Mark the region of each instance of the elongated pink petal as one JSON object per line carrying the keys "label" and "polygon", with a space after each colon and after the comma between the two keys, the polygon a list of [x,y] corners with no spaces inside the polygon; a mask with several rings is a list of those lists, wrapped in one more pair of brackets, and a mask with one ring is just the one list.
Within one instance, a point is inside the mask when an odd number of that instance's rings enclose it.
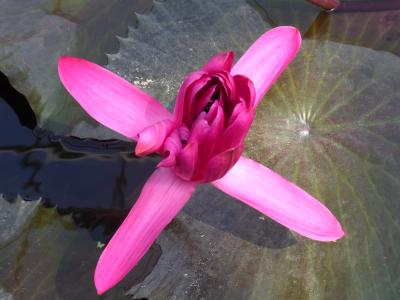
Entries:
{"label": "elongated pink petal", "polygon": [[229,195],[238,199],[268,216],[283,225],[302,235],[315,240],[322,241],[335,241],[345,235],[339,222],[327,208],[317,200],[300,188],[264,166],[247,158],[241,157],[231,170],[222,178],[212,184]]}
{"label": "elongated pink petal", "polygon": [[288,26],[281,26],[268,31],[259,38],[250,47],[234,66],[231,72],[232,75],[244,75],[253,81],[256,92],[256,103],[258,104],[264,95],[286,67],[293,59],[301,45],[301,36],[299,32],[296,28]]}
{"label": "elongated pink petal", "polygon": [[198,145],[197,141],[193,141],[188,143],[178,154],[176,157],[176,162],[178,167],[175,171],[175,173],[185,180],[192,180],[194,176],[198,166],[199,160],[199,156],[198,151],[199,153]]}
{"label": "elongated pink petal", "polygon": [[103,293],[121,280],[136,264],[144,255],[163,229],[179,212],[195,190],[196,183],[181,180],[172,172],[170,168],[159,168],[153,174],[146,183],[138,200],[123,223],[113,237],[103,252],[98,262],[95,273],[95,282],[96,288],[99,294]]}
{"label": "elongated pink petal", "polygon": [[171,114],[157,101],[152,97],[110,71],[83,59],[68,57],[61,57],[58,66],[59,75],[63,85],[88,114],[100,123],[129,138],[136,140],[138,133],[148,126],[162,120],[171,118]]}

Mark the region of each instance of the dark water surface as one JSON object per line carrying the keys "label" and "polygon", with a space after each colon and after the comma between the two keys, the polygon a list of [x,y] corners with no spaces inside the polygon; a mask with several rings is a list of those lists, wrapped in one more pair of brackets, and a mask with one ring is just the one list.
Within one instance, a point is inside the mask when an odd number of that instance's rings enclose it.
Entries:
{"label": "dark water surface", "polygon": [[[140,1],[14,1],[0,2],[0,300],[41,299],[398,299],[400,295],[400,270],[398,242],[400,235],[400,147],[400,18],[399,1],[346,1],[336,13],[328,13],[302,0],[235,0],[201,1],[192,0]],[[343,240],[329,244],[317,243],[298,236],[246,206],[206,185],[200,187],[184,209],[162,234],[140,263],[121,284],[100,297],[96,295],[93,284],[93,271],[102,249],[127,214],[158,161],[158,157],[136,158],[132,153],[135,145],[91,120],[61,87],[56,72],[57,57],[64,54],[81,56],[104,65],[156,97],[168,107],[172,107],[177,89],[186,74],[202,65],[209,57],[223,50],[234,49],[238,58],[254,40],[267,29],[279,25],[294,25],[301,29],[304,41],[299,55],[265,97],[246,142],[246,155],[274,169],[320,199],[338,216],[347,234]]]}

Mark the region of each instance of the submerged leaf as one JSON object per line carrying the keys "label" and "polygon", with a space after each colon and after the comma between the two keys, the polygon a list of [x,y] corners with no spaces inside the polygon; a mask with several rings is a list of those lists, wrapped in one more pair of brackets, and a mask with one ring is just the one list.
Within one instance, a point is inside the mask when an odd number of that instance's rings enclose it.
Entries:
{"label": "submerged leaf", "polygon": [[35,214],[41,201],[25,201],[18,197],[11,203],[5,200],[1,194],[0,196],[0,247],[3,247],[18,237],[30,222],[32,218]]}
{"label": "submerged leaf", "polygon": [[[39,207],[28,225],[18,239],[1,248],[0,267],[0,300],[4,288],[4,295],[13,299],[56,299],[67,300],[75,298],[89,300],[99,299],[93,283],[93,273],[95,264],[101,252],[97,247],[96,241],[90,238],[89,233],[86,229],[77,227],[76,222],[70,215],[60,215],[55,208]],[[130,299],[125,294],[126,288],[143,280],[158,260],[160,253],[159,247],[154,245],[138,266],[137,270],[131,274],[116,288],[111,291],[101,299]],[[103,214],[103,222],[107,215],[114,214],[121,222],[125,213],[101,211],[87,211],[77,209],[75,217],[89,217],[91,212],[94,216]]]}

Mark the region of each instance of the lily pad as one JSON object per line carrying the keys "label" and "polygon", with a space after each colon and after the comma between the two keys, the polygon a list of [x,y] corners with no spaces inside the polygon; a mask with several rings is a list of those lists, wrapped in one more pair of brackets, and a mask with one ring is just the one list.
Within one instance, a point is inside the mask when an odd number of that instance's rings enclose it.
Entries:
{"label": "lily pad", "polygon": [[[397,200],[400,194],[400,187],[397,176],[399,172],[399,118],[400,107],[396,96],[400,91],[396,81],[400,74],[400,60],[398,56],[361,47],[328,42],[305,41],[299,56],[269,93],[260,107],[252,130],[246,143],[247,154],[289,178],[325,202],[339,217],[347,233],[346,237],[335,244],[325,245],[308,242],[304,253],[298,252],[307,265],[302,267],[303,277],[308,282],[313,282],[313,286],[309,288],[307,294],[322,298],[364,299],[368,298],[397,299],[399,291],[396,278],[400,276],[400,269],[397,263],[398,250],[395,242],[400,236],[398,224],[400,217],[396,212],[399,208]],[[276,270],[275,279],[284,280]],[[287,269],[290,261],[289,255],[285,260]],[[281,275],[285,277],[284,264]]]}
{"label": "lily pad", "polygon": [[[160,238],[163,255],[154,272],[140,285],[130,291],[136,297],[148,297],[155,300],[171,297],[193,299],[230,299],[235,295],[248,299],[364,299],[372,298],[397,299],[399,291],[397,280],[400,270],[397,260],[398,254],[395,241],[399,238],[399,217],[396,213],[400,187],[397,177],[399,170],[399,106],[396,100],[399,94],[398,83],[400,58],[393,54],[396,44],[387,43],[385,34],[372,37],[375,41],[367,44],[368,36],[359,30],[360,26],[369,27],[368,18],[353,31],[342,31],[342,43],[330,42],[329,38],[309,33],[299,56],[264,99],[246,143],[246,154],[276,170],[319,198],[339,217],[347,233],[344,239],[333,244],[316,243],[296,236],[297,243],[284,243],[281,248],[265,244],[261,246],[243,234],[247,230],[245,217],[232,212],[243,208],[231,199],[231,205],[220,192],[197,193],[177,220],[180,224],[182,239],[177,256],[174,242],[181,237],[171,229],[165,231]],[[170,107],[183,75],[201,65],[211,53],[231,48],[241,54],[254,38],[268,27],[260,21],[261,15],[246,19],[255,24],[242,26],[255,34],[239,33],[234,23],[230,27],[221,26],[230,32],[224,35],[220,25],[227,20],[239,19],[241,11],[251,12],[245,3],[236,3],[236,10],[225,9],[223,14],[217,9],[204,13],[209,4],[192,1],[167,1],[157,4],[151,15],[139,20],[139,29],[130,31],[128,39],[123,40],[120,52],[110,57],[110,68],[148,91]],[[323,30],[335,41],[341,28],[329,26]],[[222,201],[227,207],[212,205],[205,208],[202,203],[211,196],[214,201]],[[320,13],[313,8],[309,10],[311,26]],[[206,42],[202,49],[196,41],[204,43],[203,38],[215,41],[217,46]],[[264,229],[257,232],[258,236],[269,235],[272,230]],[[344,14],[337,23],[341,24],[352,17]],[[349,43],[387,51],[381,52],[359,46],[345,45]],[[198,52],[195,59],[191,55],[191,49]],[[289,9],[288,18],[294,19]],[[282,230],[281,237],[288,238]],[[248,253],[252,253],[252,259],[248,259]],[[218,10],[219,18],[213,15]],[[194,41],[186,41],[192,36]],[[143,53],[149,55],[142,59]]]}
{"label": "lily pad", "polygon": [[116,51],[118,47],[118,40],[115,35],[125,35],[128,25],[134,25],[136,21],[134,10],[142,11],[148,9],[152,1],[142,1],[136,2],[131,0],[117,1],[102,0],[98,1],[87,0],[65,1],[51,0],[17,1],[7,0],[0,3],[0,70],[6,74],[15,88],[25,95],[28,99],[38,117],[40,125],[59,133],[69,133],[69,126],[77,120],[81,120],[85,118],[84,114],[72,104],[70,97],[61,86],[57,73],[57,63],[60,55],[74,55],[87,58],[100,63],[106,63],[105,53]]}
{"label": "lily pad", "polygon": [[254,9],[243,0],[199,1],[192,0],[188,1],[178,0],[176,1],[155,2],[150,14],[139,16],[138,29],[130,28],[127,38],[120,40],[121,46],[119,53],[109,55],[108,68],[127,79],[158,99],[166,106],[172,108],[179,86],[187,74],[197,69],[207,62],[209,58],[225,50],[233,49],[239,57],[255,39],[270,27]]}

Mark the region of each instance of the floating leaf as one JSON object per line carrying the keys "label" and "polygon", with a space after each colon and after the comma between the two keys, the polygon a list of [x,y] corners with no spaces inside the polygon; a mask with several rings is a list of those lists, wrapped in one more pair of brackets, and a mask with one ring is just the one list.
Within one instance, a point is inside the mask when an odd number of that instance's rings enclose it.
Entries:
{"label": "floating leaf", "polygon": [[[400,188],[397,178],[399,173],[399,106],[396,100],[400,92],[398,82],[400,66],[399,57],[390,53],[396,53],[398,44],[388,42],[387,35],[394,36],[396,31],[388,30],[368,38],[375,28],[372,15],[364,19],[358,14],[354,23],[350,14],[328,16],[325,23],[318,10],[304,3],[292,8],[287,2],[284,6],[276,1],[271,3],[266,13],[258,6],[261,16],[273,23],[279,11],[278,24],[283,23],[282,15],[293,24],[300,24],[306,36],[300,55],[268,94],[258,111],[254,126],[246,142],[246,154],[271,167],[292,180],[320,199],[338,215],[348,235],[335,244],[322,244],[296,237],[297,243],[257,243],[257,239],[246,237],[248,217],[259,218],[258,214],[237,217],[243,206],[211,189],[204,200],[202,193],[196,194],[175,223],[180,224],[177,230],[174,226],[162,234],[159,240],[164,253],[154,272],[141,284],[130,291],[136,297],[164,298],[173,297],[186,299],[207,298],[228,299],[237,296],[246,299],[333,299],[398,298],[400,269],[396,262],[399,254],[396,245],[399,235],[398,201]],[[267,27],[245,2],[230,1],[226,8],[219,10],[214,3],[195,1],[167,1],[157,4],[150,15],[140,19],[138,30],[130,30],[127,40],[122,40],[120,52],[110,57],[110,68],[143,88],[170,106],[184,74],[199,67],[211,54],[230,48],[240,53]],[[275,232],[267,226],[256,232],[261,237]],[[244,10],[249,17],[245,23],[239,21]],[[225,205],[203,205],[203,203],[220,201]],[[283,240],[290,240],[283,230],[279,235]],[[367,46],[389,52],[380,52],[356,45]],[[307,11],[308,18],[301,19],[302,11]]]}
{"label": "floating leaf", "polygon": [[234,49],[238,58],[255,39],[271,26],[263,21],[259,14],[243,0],[199,1],[179,1],[155,2],[151,13],[139,17],[138,29],[130,29],[127,38],[120,40],[121,48],[118,53],[109,55],[109,61],[108,68],[124,77],[155,97],[168,107],[173,106],[179,86],[187,74],[197,69],[205,63],[214,55],[225,50]]}
{"label": "floating leaf", "polygon": [[[400,90],[396,82],[400,75],[400,58],[392,54],[376,51],[366,48],[328,42],[305,41],[299,56],[269,93],[260,108],[253,128],[246,144],[248,154],[296,182],[326,203],[339,217],[347,233],[345,238],[333,245],[320,245],[308,242],[305,257],[307,265],[302,271],[307,275],[306,280],[315,284],[312,288],[314,294],[320,298],[328,295],[332,297],[358,299],[373,298],[396,299],[399,292],[396,279],[400,274],[400,269],[395,262],[399,254],[395,242],[400,236],[398,224],[400,217],[396,212],[399,208],[400,185],[397,176],[399,172],[399,119],[400,107],[397,100]],[[275,275],[282,280],[286,273],[277,266]],[[291,262],[288,256],[286,263]]]}
{"label": "floating leaf", "polygon": [[30,1],[24,0],[18,1],[6,0],[1,2],[0,7],[0,70],[8,76],[14,86],[27,97],[37,115],[40,125],[58,132],[69,132],[68,126],[74,125],[77,120],[89,121],[82,112],[73,105],[70,97],[61,86],[57,72],[57,63],[60,55],[73,55],[82,56],[95,61],[104,63],[107,59],[103,52],[112,52],[117,50],[118,42],[115,35],[124,35],[129,24],[134,25],[136,20],[134,10],[139,8],[135,1],[129,0],[78,0],[74,1],[38,0]]}

